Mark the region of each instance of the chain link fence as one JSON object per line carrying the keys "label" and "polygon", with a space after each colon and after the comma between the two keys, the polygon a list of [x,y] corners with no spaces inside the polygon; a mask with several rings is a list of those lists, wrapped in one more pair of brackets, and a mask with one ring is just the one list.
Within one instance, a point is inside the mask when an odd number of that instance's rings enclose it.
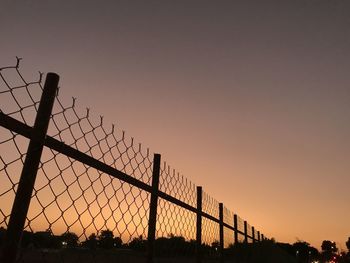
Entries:
{"label": "chain link fence", "polygon": [[220,213],[220,203],[203,191],[189,180],[172,169],[164,162],[157,167],[155,159],[157,155],[125,135],[125,132],[103,122],[103,117],[93,117],[89,109],[80,109],[75,98],[68,104],[64,103],[59,94],[61,90],[55,89],[55,102],[49,118],[49,125],[42,142],[43,150],[39,155],[40,161],[36,170],[36,178],[34,186],[30,191],[30,205],[28,211],[24,211],[24,227],[16,230],[21,234],[20,242],[16,243],[11,227],[11,217],[14,221],[19,215],[13,210],[21,188],[21,177],[26,176],[25,161],[38,150],[29,146],[32,141],[39,141],[35,127],[40,112],[39,105],[46,102],[46,97],[41,97],[47,86],[42,84],[43,75],[40,71],[36,81],[27,81],[20,72],[20,58],[15,65],[0,68],[0,237],[4,256],[6,249],[12,252],[12,257],[5,262],[27,262],[38,257],[47,262],[74,262],[74,260],[87,260],[87,262],[104,262],[120,260],[132,250],[134,257],[151,262],[155,258],[179,255],[194,258],[199,262],[206,257],[222,258],[222,250],[237,242],[257,242],[265,237],[227,208],[223,207]]}

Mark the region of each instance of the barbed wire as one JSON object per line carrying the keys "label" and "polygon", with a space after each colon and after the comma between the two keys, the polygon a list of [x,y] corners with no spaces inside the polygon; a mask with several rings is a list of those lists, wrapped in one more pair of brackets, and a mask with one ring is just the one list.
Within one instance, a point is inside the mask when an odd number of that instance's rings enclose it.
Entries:
{"label": "barbed wire", "polygon": [[203,192],[202,208],[203,212],[204,212],[216,218],[219,218],[219,202],[204,191]]}

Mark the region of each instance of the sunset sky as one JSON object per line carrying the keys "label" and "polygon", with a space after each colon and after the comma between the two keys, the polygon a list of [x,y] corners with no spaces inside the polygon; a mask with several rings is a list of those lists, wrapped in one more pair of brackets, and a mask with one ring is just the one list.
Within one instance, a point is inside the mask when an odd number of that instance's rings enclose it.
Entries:
{"label": "sunset sky", "polygon": [[301,0],[169,1],[116,1],[2,0],[0,12],[0,66],[15,65],[15,55],[23,58],[22,68],[26,78],[36,78],[36,71],[57,72],[60,76],[60,99],[70,101],[72,96],[77,97],[77,105],[83,109],[90,106],[93,116],[103,115],[106,123],[112,123],[153,151],[162,154],[162,158],[181,173],[269,237],[274,237],[277,241],[294,243],[299,239],[319,248],[323,239],[334,240],[340,248],[346,249],[345,242],[350,235],[350,175],[350,29],[350,0]]}

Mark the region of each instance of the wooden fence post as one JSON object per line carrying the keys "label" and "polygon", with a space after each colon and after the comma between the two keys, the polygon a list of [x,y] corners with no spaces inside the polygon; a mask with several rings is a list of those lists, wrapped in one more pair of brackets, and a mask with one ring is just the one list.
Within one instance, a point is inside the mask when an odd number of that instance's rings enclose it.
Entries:
{"label": "wooden fence post", "polygon": [[12,263],[16,261],[17,256],[20,245],[25,222],[30,204],[31,196],[33,191],[38,170],[46,136],[55,99],[57,92],[59,77],[56,73],[48,73],[45,82],[38,109],[29,144],[27,149],[27,153],[21,174],[9,221],[6,233],[1,257],[2,257],[1,263],[2,262]]}
{"label": "wooden fence post", "polygon": [[147,261],[149,263],[153,263],[154,255],[154,248],[156,229],[157,210],[159,185],[160,169],[161,155],[159,154],[154,154],[153,164],[152,181],[152,188],[150,204],[149,218],[148,231],[148,242]]}

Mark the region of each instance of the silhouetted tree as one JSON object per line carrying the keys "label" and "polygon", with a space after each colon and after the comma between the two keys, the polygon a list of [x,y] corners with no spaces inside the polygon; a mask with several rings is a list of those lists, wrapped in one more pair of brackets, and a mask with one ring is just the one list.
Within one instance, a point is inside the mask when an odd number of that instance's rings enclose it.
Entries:
{"label": "silhouetted tree", "polygon": [[322,243],[321,247],[322,249],[322,256],[324,260],[330,261],[336,254],[335,254],[338,250],[336,246],[335,242],[333,242],[328,240],[324,240]]}
{"label": "silhouetted tree", "polygon": [[44,231],[39,231],[35,233],[32,235],[33,239],[32,238],[34,246],[38,248],[60,248],[62,245],[59,237],[52,234],[51,230],[48,230]]}
{"label": "silhouetted tree", "polygon": [[308,262],[309,258],[309,250],[310,244],[304,241],[298,241],[293,244],[293,247],[295,251],[297,260],[299,262]]}
{"label": "silhouetted tree", "polygon": [[310,244],[304,241],[299,241],[295,243],[294,242],[293,247],[295,252],[295,256],[296,256],[298,262],[311,262],[309,261],[314,260],[318,259],[319,255],[319,253],[317,249],[313,247],[310,246]]}
{"label": "silhouetted tree", "polygon": [[172,234],[170,234],[168,238],[164,237],[157,238],[155,242],[155,250],[157,255],[168,256],[190,255],[194,253],[195,243],[196,242],[190,241],[186,241],[184,237],[180,236],[176,236]]}
{"label": "silhouetted tree", "polygon": [[22,234],[21,242],[21,246],[22,248],[26,248],[30,246],[34,245],[33,242],[33,232],[31,232],[24,230]]}
{"label": "silhouetted tree", "polygon": [[129,248],[135,250],[140,251],[144,251],[146,249],[147,241],[143,239],[142,235],[141,235],[138,237],[133,239],[128,245]]}
{"label": "silhouetted tree", "polygon": [[[265,240],[261,242],[250,243],[240,242],[235,243],[228,248],[224,250],[225,254],[228,259],[232,259],[232,262],[245,262],[268,263],[273,262],[296,263],[295,256],[293,245],[287,244],[282,244],[276,243],[272,240]],[[285,250],[288,250],[292,253],[289,253]]]}
{"label": "silhouetted tree", "polygon": [[98,237],[99,243],[99,247],[106,249],[110,249],[113,248],[114,240],[114,236],[113,232],[108,229],[106,230],[102,230],[99,236]]}
{"label": "silhouetted tree", "polygon": [[337,260],[338,260],[337,263],[349,263],[350,261],[350,253],[342,252],[341,252]]}
{"label": "silhouetted tree", "polygon": [[220,245],[219,241],[214,241],[213,243],[212,241],[211,247],[216,251],[219,249]]}
{"label": "silhouetted tree", "polygon": [[279,248],[280,246],[280,248],[285,251],[290,255],[294,257],[295,257],[296,253],[294,248],[293,245],[292,245],[288,243],[282,243],[278,242],[277,244]]}
{"label": "silhouetted tree", "polygon": [[318,261],[320,258],[320,253],[316,248],[312,247],[309,248],[309,252],[310,258],[309,256],[310,262],[313,261]]}
{"label": "silhouetted tree", "polygon": [[60,237],[61,241],[63,246],[67,248],[74,248],[78,246],[78,237],[75,233],[71,232],[65,232],[67,233],[63,233]]}
{"label": "silhouetted tree", "polygon": [[106,249],[117,248],[123,247],[122,246],[122,241],[120,237],[114,237],[114,235],[112,231],[108,229],[106,230],[102,230],[99,236],[98,237],[98,241],[99,247]]}
{"label": "silhouetted tree", "polygon": [[123,244],[122,239],[119,237],[114,237],[113,242],[114,249],[115,248],[121,248]]}
{"label": "silhouetted tree", "polygon": [[346,244],[346,246],[348,250],[348,252],[346,253],[342,253],[342,255],[339,261],[341,263],[350,263],[350,237],[348,237],[348,239],[345,244]]}
{"label": "silhouetted tree", "polygon": [[82,241],[82,246],[90,249],[96,249],[98,245],[98,242],[97,237],[95,233],[92,233],[83,243]]}
{"label": "silhouetted tree", "polygon": [[6,230],[5,228],[1,226],[0,229],[0,248],[2,244],[5,236]]}

